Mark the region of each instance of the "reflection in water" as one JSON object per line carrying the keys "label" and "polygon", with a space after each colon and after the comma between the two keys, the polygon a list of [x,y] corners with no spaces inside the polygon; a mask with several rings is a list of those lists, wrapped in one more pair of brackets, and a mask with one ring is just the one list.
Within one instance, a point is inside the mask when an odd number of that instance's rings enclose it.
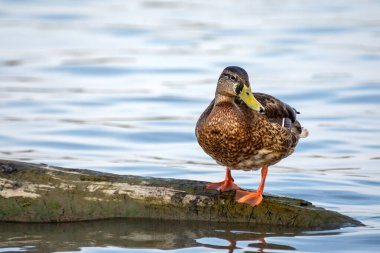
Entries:
{"label": "reflection in water", "polygon": [[259,238],[260,243],[253,243],[249,244],[249,246],[255,248],[259,249],[259,252],[265,252],[265,249],[276,250],[297,250],[293,247],[284,245],[275,244],[271,243],[267,243],[264,238],[260,239]]}
{"label": "reflection in water", "polygon": [[10,223],[0,223],[0,248],[6,248],[15,247],[27,250],[29,246],[34,245],[30,250],[36,250],[40,252],[67,251],[77,251],[85,247],[104,247],[108,246],[132,249],[151,249],[160,249],[164,250],[201,247],[211,249],[224,249],[229,253],[241,248],[238,244],[245,241],[248,243],[248,248],[263,252],[267,249],[274,250],[296,250],[291,246],[272,243],[266,243],[265,238],[271,237],[294,236],[303,234],[303,230],[291,228],[268,226],[258,226],[250,227],[240,224],[229,225],[225,224],[201,222],[187,222],[141,219],[111,219],[98,221],[54,224],[32,224]]}

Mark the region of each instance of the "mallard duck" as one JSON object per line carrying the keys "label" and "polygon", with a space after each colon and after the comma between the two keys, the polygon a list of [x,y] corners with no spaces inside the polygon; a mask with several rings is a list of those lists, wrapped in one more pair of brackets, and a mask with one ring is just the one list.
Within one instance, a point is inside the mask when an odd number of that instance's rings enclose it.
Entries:
{"label": "mallard duck", "polygon": [[[223,191],[236,190],[236,201],[240,203],[246,203],[252,206],[256,206],[262,202],[262,195],[269,166],[275,164],[286,157],[292,154],[300,138],[308,135],[307,130],[301,127],[300,123],[296,120],[296,116],[299,112],[287,104],[272,96],[261,93],[252,93],[247,71],[239,67],[231,66],[224,69],[218,80],[214,99],[202,114],[197,122],[195,132],[198,142],[205,152],[213,158],[219,164],[227,167],[225,180],[217,183],[208,183],[205,188]],[[244,170],[257,170],[261,167],[261,182],[256,192],[241,190],[231,177],[231,169]]]}

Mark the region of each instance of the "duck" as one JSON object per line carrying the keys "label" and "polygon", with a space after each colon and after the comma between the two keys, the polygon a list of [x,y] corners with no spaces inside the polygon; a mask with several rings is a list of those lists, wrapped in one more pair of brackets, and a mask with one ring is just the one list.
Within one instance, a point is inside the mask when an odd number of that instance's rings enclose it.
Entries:
{"label": "duck", "polygon": [[[218,79],[214,98],[199,118],[195,127],[195,134],[200,147],[218,164],[226,167],[225,179],[220,182],[206,184],[206,190],[230,191],[236,190],[235,200],[239,203],[244,203],[254,207],[260,204],[263,200],[264,187],[269,167],[277,163],[292,154],[300,139],[308,136],[308,130],[302,127],[297,118],[298,111],[289,105],[270,95],[257,92],[253,93],[247,72],[243,68],[236,66],[228,66],[223,70]],[[230,170],[242,170],[246,171],[259,170],[261,167],[261,181],[256,191],[243,190],[235,183]]]}

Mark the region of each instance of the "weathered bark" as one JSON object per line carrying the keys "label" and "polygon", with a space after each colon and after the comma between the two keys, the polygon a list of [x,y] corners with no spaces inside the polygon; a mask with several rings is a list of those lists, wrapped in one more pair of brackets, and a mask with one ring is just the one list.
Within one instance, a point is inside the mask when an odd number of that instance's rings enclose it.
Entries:
{"label": "weathered bark", "polygon": [[39,164],[12,161],[0,160],[0,221],[37,222],[56,222],[89,220],[120,217],[137,218],[152,218],[176,220],[190,220],[233,223],[239,222],[251,224],[270,224],[309,228],[335,228],[350,225],[362,225],[359,221],[335,212],[316,207],[309,202],[303,200],[269,195],[264,195],[264,202],[255,208],[245,204],[235,203],[234,192],[226,192],[222,193],[204,189],[205,182],[185,180],[118,175],[87,170],[62,168]]}

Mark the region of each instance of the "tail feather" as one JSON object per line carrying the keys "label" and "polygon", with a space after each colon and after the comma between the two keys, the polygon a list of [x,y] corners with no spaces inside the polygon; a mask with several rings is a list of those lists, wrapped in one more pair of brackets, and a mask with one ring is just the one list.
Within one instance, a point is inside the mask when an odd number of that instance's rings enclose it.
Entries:
{"label": "tail feather", "polygon": [[301,138],[305,138],[308,137],[309,133],[309,131],[305,128],[302,127],[302,130],[300,136]]}

